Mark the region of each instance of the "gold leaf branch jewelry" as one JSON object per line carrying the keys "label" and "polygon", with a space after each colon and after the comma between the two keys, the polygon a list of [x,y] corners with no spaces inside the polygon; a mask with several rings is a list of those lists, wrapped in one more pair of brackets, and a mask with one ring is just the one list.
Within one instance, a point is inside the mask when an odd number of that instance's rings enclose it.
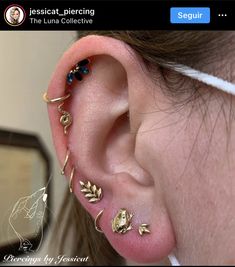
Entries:
{"label": "gold leaf branch jewelry", "polygon": [[86,183],[80,181],[81,188],[81,192],[84,194],[86,198],[88,198],[90,203],[95,203],[101,200],[102,196],[102,189],[97,187],[96,185],[92,185],[90,181],[89,181]]}
{"label": "gold leaf branch jewelry", "polygon": [[144,224],[144,223],[140,225],[139,228],[139,233],[141,236],[146,233],[150,234],[150,230],[148,229],[149,225],[148,224]]}

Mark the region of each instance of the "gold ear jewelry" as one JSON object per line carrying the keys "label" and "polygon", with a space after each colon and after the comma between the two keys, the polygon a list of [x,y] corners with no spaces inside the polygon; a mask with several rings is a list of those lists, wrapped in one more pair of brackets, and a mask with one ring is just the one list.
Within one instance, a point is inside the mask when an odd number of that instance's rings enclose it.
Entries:
{"label": "gold ear jewelry", "polygon": [[95,228],[98,232],[103,233],[103,232],[98,225],[100,217],[102,216],[104,210],[101,210],[96,217],[95,220],[94,225],[95,223]]}
{"label": "gold ear jewelry", "polygon": [[47,93],[46,91],[43,95],[43,98],[46,103],[50,103],[50,104],[63,102],[63,101],[67,99],[72,95],[69,93],[66,95],[61,97],[50,99],[47,94]]}
{"label": "gold ear jewelry", "polygon": [[146,233],[149,233],[147,234],[151,233],[149,229],[148,230],[149,225],[147,224],[141,224],[139,227],[139,233],[141,236]]}
{"label": "gold ear jewelry", "polygon": [[48,97],[47,93],[44,93],[43,98],[45,102],[51,104],[58,103],[62,102],[57,108],[59,112],[60,113],[62,114],[60,118],[60,122],[64,128],[64,134],[67,134],[67,129],[72,123],[72,117],[70,113],[62,109],[62,107],[64,104],[64,100],[68,99],[71,95],[70,93],[64,96],[52,99],[48,98]]}
{"label": "gold ear jewelry", "polygon": [[73,180],[75,169],[73,166],[70,176],[69,185],[70,194],[71,193],[73,193]]}
{"label": "gold ear jewelry", "polygon": [[[43,96],[44,101],[49,104],[55,104],[60,103],[57,107],[58,112],[61,114],[60,118],[60,122],[61,124],[64,128],[64,132],[65,136],[68,132],[67,129],[72,123],[72,118],[71,114],[63,109],[64,102],[71,96],[71,90],[72,90],[71,86],[75,78],[78,81],[82,81],[84,75],[85,75],[89,74],[90,70],[89,69],[90,59],[84,59],[80,61],[69,71],[69,72],[66,77],[66,82],[67,86],[65,89],[66,94],[64,96],[53,98],[49,98],[47,92],[44,93]],[[94,198],[90,198],[90,202],[95,202],[99,200],[100,200],[102,193],[101,189],[98,189],[94,187],[92,187],[93,191],[91,192],[94,194]],[[72,194],[73,191],[73,180],[75,169],[73,166],[70,176],[69,183],[69,189]],[[69,159],[70,153],[68,150],[67,152],[63,166],[61,170],[61,174],[64,175],[67,164]]]}
{"label": "gold ear jewelry", "polygon": [[70,113],[62,109],[63,104],[64,106],[64,101],[63,103],[59,105],[57,109],[58,109],[58,111],[63,115],[60,118],[60,122],[64,128],[64,133],[66,136],[67,132],[67,128],[72,124],[72,117]]}
{"label": "gold ear jewelry", "polygon": [[63,166],[61,170],[61,175],[64,175],[65,173],[65,169],[67,165],[69,159],[70,153],[70,152],[68,149],[66,155],[65,160]]}
{"label": "gold ear jewelry", "polygon": [[96,185],[92,185],[90,181],[89,181],[86,183],[80,181],[81,188],[81,192],[85,195],[86,198],[88,198],[90,203],[95,203],[101,200],[102,196],[102,189],[97,187]]}
{"label": "gold ear jewelry", "polygon": [[129,213],[127,210],[122,208],[119,211],[115,217],[112,221],[112,228],[113,232],[120,233],[120,234],[124,234],[128,231],[132,229],[131,220],[133,216],[133,214]]}

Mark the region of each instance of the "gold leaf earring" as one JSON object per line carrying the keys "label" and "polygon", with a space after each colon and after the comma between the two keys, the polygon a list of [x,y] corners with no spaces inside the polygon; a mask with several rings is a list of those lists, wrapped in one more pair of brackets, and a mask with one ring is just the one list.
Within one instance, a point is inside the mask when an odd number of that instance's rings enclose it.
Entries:
{"label": "gold leaf earring", "polygon": [[120,209],[119,211],[112,221],[112,228],[113,232],[120,233],[120,234],[124,234],[128,231],[132,229],[131,220],[133,216],[134,215],[130,213],[125,209]]}
{"label": "gold leaf earring", "polygon": [[150,234],[151,233],[149,229],[148,230],[149,225],[147,224],[141,224],[139,227],[139,233],[142,237],[144,233],[145,235],[146,233]]}
{"label": "gold leaf earring", "polygon": [[102,196],[102,189],[97,187],[95,184],[93,186],[89,180],[87,183],[80,181],[81,188],[81,192],[85,195],[86,198],[88,198],[90,203],[95,203],[101,200]]}

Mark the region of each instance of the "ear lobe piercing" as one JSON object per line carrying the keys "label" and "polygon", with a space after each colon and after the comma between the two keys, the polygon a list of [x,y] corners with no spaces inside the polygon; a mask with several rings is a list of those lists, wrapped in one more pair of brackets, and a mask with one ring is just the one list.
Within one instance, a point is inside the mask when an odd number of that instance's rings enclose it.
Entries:
{"label": "ear lobe piercing", "polygon": [[131,220],[133,216],[134,215],[130,213],[125,209],[120,209],[116,216],[115,217],[112,221],[112,228],[113,232],[120,233],[120,234],[124,234],[128,231],[132,229]]}
{"label": "ear lobe piercing", "polygon": [[98,214],[95,219],[95,223],[94,221],[96,231],[101,232],[99,233],[103,233],[103,232],[98,225],[99,220],[102,215],[104,210],[101,210]]}
{"label": "ear lobe piercing", "polygon": [[142,237],[143,235],[143,234],[147,233],[150,234],[151,233],[149,229],[148,230],[149,225],[147,224],[141,224],[139,227],[139,233]]}
{"label": "ear lobe piercing", "polygon": [[67,165],[69,159],[70,153],[70,152],[68,149],[66,155],[65,160],[63,166],[61,170],[61,175],[64,175],[65,173],[65,169]]}
{"label": "ear lobe piercing", "polygon": [[80,191],[84,194],[86,198],[88,198],[90,203],[95,203],[101,200],[102,196],[102,189],[97,187],[95,184],[93,186],[89,180],[87,183],[80,181],[81,189]]}

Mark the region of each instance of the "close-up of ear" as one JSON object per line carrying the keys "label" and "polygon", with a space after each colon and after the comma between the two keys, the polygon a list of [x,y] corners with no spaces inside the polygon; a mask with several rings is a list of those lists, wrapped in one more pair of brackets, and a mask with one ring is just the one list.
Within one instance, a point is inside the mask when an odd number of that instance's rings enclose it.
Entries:
{"label": "close-up of ear", "polygon": [[140,128],[145,121],[145,114],[154,103],[152,91],[155,86],[149,77],[145,66],[142,61],[132,49],[121,41],[108,37],[93,35],[81,39],[65,52],[58,64],[50,82],[46,98],[49,103],[48,108],[54,144],[62,171],[68,180],[70,191],[74,193],[85,208],[94,218],[98,230],[103,232],[115,250],[128,259],[143,263],[160,261],[170,253],[175,245],[174,231],[162,194],[159,184],[142,164],[136,151],[136,144]]}

